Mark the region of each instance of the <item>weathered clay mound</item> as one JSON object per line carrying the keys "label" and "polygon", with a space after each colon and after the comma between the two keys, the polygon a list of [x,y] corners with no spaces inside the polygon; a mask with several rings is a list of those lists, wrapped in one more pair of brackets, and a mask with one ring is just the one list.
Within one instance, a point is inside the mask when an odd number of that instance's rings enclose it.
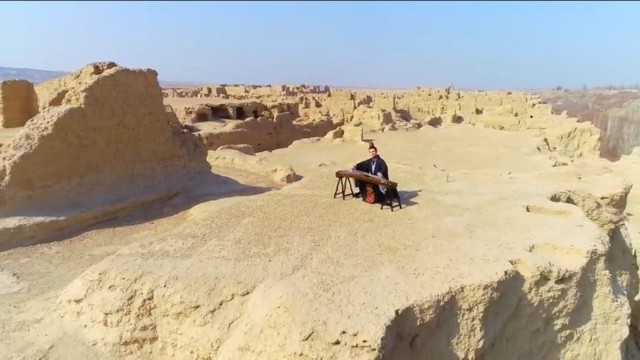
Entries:
{"label": "weathered clay mound", "polygon": [[204,130],[196,134],[202,138],[208,149],[215,150],[224,145],[245,144],[251,145],[256,152],[269,151],[289,146],[296,140],[305,138],[325,136],[330,131],[336,128],[333,122],[327,118],[320,119],[316,121],[303,121],[303,119],[296,119],[293,114],[287,112],[276,115],[273,119],[264,117],[254,118],[248,118],[241,122],[230,123],[223,128],[213,129],[209,131]]}
{"label": "weathered clay mound", "polygon": [[559,164],[563,164],[569,161],[587,156],[598,156],[600,145],[600,131],[590,124],[572,122],[565,119],[559,119],[547,129],[542,130],[543,137],[538,146],[538,151],[548,154],[548,156]]}
{"label": "weathered clay mound", "polygon": [[374,131],[382,129],[386,125],[392,124],[393,122],[392,116],[391,112],[380,109],[362,105],[355,109],[353,113],[353,124],[361,123],[364,130],[367,131]]}
{"label": "weathered clay mound", "polygon": [[[37,95],[39,107],[41,111],[49,107],[61,105],[67,94],[72,88],[78,88],[93,80],[93,77],[99,75],[108,70],[119,66],[113,62],[98,62],[87,65],[74,73],[60,78],[53,79],[35,86],[35,91]],[[69,97],[66,102],[69,103]]]}
{"label": "weathered clay mound", "polygon": [[231,145],[222,147],[215,151],[209,152],[207,159],[209,163],[217,168],[224,167],[230,167],[235,169],[264,175],[266,178],[270,178],[277,186],[294,182],[300,179],[291,166],[283,164],[274,164],[263,158],[255,156],[251,147],[247,145]]}
{"label": "weathered clay mound", "polygon": [[183,131],[174,114],[166,111],[155,71],[126,69],[111,63],[87,66],[74,74],[51,83],[64,86],[62,90],[56,91],[55,102],[44,99],[44,110],[29,121],[21,132],[0,152],[0,212],[5,215],[37,215],[85,206],[95,209],[107,204],[111,206],[120,202],[130,203],[138,198],[152,198],[180,188],[191,175],[209,172],[205,149],[192,134]]}

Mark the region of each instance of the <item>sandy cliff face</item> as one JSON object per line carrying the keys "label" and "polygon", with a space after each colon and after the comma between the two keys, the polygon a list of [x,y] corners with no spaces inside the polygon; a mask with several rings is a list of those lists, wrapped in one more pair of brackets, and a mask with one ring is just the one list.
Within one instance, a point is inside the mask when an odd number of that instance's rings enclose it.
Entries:
{"label": "sandy cliff face", "polygon": [[601,145],[599,150],[601,156],[613,161],[617,161],[624,155],[630,154],[635,146],[640,145],[640,90],[598,90],[551,92],[543,93],[542,97],[551,105],[556,113],[566,112],[570,116],[577,118],[582,122],[589,122],[596,126],[602,132]]}
{"label": "sandy cliff face", "polygon": [[621,107],[608,110],[605,115],[606,119],[601,122],[603,137],[603,146],[601,149],[601,153],[608,158],[615,160],[619,159],[623,155],[627,155],[631,153],[635,147],[640,145],[640,100],[635,100],[627,103]]}
{"label": "sandy cliff face", "polygon": [[[515,268],[492,282],[456,288],[425,301],[416,303],[396,313],[396,317],[388,325],[381,343],[378,359],[468,358],[473,359],[492,358],[499,359],[522,358],[583,358],[630,359],[639,356],[633,332],[637,323],[629,327],[639,285],[636,262],[631,245],[631,238],[621,217],[625,205],[615,208],[605,204],[627,196],[631,186],[626,186],[613,193],[599,198],[589,193],[577,191],[564,191],[550,196],[551,201],[571,204],[577,207],[604,232],[596,236],[593,248],[581,250],[561,247],[551,243],[540,246],[532,246],[525,257],[508,260]],[[569,214],[570,208],[547,206],[527,206],[529,213],[561,216]],[[535,253],[543,253],[548,257],[546,262],[536,258]],[[595,347],[594,338],[600,344]]]}

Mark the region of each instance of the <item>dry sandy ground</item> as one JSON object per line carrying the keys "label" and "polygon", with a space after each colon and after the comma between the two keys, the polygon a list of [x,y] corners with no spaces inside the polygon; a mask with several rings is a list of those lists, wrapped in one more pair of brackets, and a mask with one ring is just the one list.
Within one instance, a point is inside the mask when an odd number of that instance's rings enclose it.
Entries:
{"label": "dry sandy ground", "polygon": [[[303,179],[277,190],[269,178],[257,172],[214,166],[213,172],[243,183],[198,203],[198,188],[189,199],[182,198],[91,229],[64,241],[0,252],[0,358],[55,359],[122,358],[191,358],[242,359],[265,358],[372,358],[394,312],[456,286],[493,281],[518,264],[520,272],[550,261],[563,270],[583,266],[586,253],[603,239],[600,230],[576,207],[547,200],[554,192],[568,189],[616,187],[620,176],[635,177],[640,162],[631,161],[624,165],[592,160],[564,167],[551,167],[552,161],[535,151],[538,139],[524,132],[506,132],[463,125],[370,135],[389,166],[391,180],[398,182],[404,208],[393,212],[352,199],[334,199],[335,172],[367,157],[367,144],[304,140],[274,152],[257,154],[275,163],[290,164]],[[153,311],[133,314],[119,310],[117,324],[101,324],[95,314],[110,301],[116,303],[145,291],[153,291]],[[633,191],[629,207],[632,222],[640,213],[640,197]],[[142,331],[133,323],[154,322]],[[174,310],[189,302],[191,311]]]}

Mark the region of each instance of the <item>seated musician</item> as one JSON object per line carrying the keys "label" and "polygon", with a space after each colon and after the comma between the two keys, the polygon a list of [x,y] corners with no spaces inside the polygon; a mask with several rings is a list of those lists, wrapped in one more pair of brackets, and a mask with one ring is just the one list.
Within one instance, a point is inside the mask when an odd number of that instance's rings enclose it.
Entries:
{"label": "seated musician", "polygon": [[[353,169],[360,171],[389,180],[388,169],[386,162],[380,157],[376,148],[373,143],[370,143],[368,151],[370,158],[354,165]],[[359,193],[355,194],[356,197],[361,196],[363,200],[369,203],[380,202],[383,200],[385,188],[384,186],[379,186],[355,179],[355,184],[359,189]]]}

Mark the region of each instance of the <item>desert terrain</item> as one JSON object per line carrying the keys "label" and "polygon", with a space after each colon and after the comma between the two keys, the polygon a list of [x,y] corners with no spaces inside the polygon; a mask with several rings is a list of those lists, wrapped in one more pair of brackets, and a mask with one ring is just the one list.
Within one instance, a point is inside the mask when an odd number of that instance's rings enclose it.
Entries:
{"label": "desert terrain", "polygon": [[[634,184],[640,173],[640,157],[627,151],[615,161],[601,157],[602,131],[592,123],[556,110],[539,95],[514,92],[458,91],[454,89],[356,90],[301,85],[261,86],[217,84],[195,88],[160,88],[154,69],[129,69],[110,62],[90,64],[72,74],[40,84],[2,82],[0,96],[0,359],[640,359],[640,283],[636,251],[640,244],[640,194]],[[334,198],[336,172],[366,158],[370,141],[376,145],[398,187],[403,208],[391,210],[352,198]]]}

